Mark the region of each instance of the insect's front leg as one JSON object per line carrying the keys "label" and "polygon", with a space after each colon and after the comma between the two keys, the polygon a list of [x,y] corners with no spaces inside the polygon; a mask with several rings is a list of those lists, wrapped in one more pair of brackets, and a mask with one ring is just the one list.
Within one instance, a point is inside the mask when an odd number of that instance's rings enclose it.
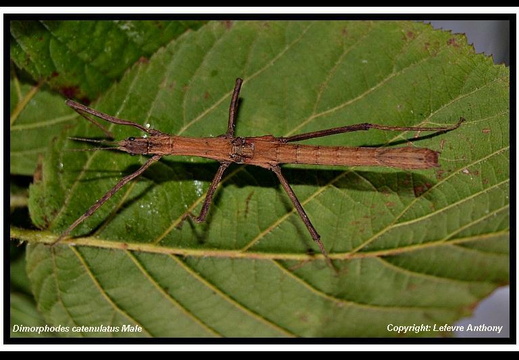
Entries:
{"label": "insect's front leg", "polygon": [[65,238],[67,236],[80,224],[88,218],[94,213],[107,201],[118,191],[126,184],[130,181],[137,177],[141,174],[154,163],[161,159],[161,155],[154,155],[146,161],[147,162],[138,169],[138,170],[122,179],[111,189],[101,198],[94,203],[88,210],[66,229],[51,245],[55,245]]}

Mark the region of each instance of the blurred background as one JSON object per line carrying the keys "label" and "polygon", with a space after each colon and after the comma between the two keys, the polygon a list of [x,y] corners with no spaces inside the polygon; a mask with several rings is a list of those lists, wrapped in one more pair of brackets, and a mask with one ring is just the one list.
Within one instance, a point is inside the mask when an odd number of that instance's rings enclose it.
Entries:
{"label": "blurred background", "polygon": [[492,55],[495,64],[505,64],[509,67],[510,57],[510,22],[506,20],[487,20],[477,21],[471,20],[461,21],[458,20],[454,21],[424,21],[430,23],[434,28],[439,29],[450,30],[455,33],[463,33],[468,37],[468,42],[474,45],[476,53],[483,53],[488,55]]}
{"label": "blurred background", "polygon": [[[505,20],[501,21],[490,20],[476,21],[468,20],[466,21],[425,21],[437,29],[450,30],[455,33],[463,33],[467,36],[468,42],[474,46],[476,53],[483,53],[492,56],[495,64],[504,64],[509,66],[510,62],[510,22]],[[504,325],[503,331],[499,334],[490,332],[460,332],[455,335],[458,337],[509,337],[510,331],[510,288],[507,286],[498,289],[491,295],[479,304],[471,317],[460,320],[456,325],[478,325],[482,324],[491,325]]]}

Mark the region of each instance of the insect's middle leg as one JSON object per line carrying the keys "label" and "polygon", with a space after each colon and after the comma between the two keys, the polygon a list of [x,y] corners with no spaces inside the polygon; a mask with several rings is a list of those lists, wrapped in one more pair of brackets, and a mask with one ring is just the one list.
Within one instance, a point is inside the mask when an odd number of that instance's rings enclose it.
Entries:
{"label": "insect's middle leg", "polygon": [[234,132],[237,113],[238,106],[239,102],[239,95],[241,87],[243,81],[241,78],[237,78],[235,84],[229,110],[228,128],[225,136],[229,138],[234,138]]}
{"label": "insect's middle leg", "polygon": [[230,162],[221,162],[219,167],[211,183],[205,198],[200,214],[196,217],[189,214],[193,217],[195,221],[199,223],[205,221],[215,192],[222,178],[223,174],[230,164]]}

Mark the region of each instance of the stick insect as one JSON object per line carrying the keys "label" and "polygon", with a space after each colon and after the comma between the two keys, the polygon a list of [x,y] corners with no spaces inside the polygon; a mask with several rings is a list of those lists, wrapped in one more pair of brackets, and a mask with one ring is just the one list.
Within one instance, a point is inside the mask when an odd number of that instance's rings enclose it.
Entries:
{"label": "stick insect", "polygon": [[[89,217],[126,184],[140,175],[164,156],[177,155],[204,157],[218,161],[220,165],[210,185],[198,217],[188,213],[197,223],[203,222],[206,218],[216,190],[226,169],[232,163],[258,166],[272,171],[277,177],[312,238],[327,261],[330,262],[327,252],[318,233],[290,185],[282,173],[280,165],[285,163],[346,166],[379,166],[406,169],[426,169],[438,166],[438,152],[427,148],[407,147],[390,148],[384,147],[354,147],[302,145],[291,143],[338,134],[373,129],[388,131],[429,131],[441,133],[456,129],[465,120],[461,117],[457,124],[446,127],[421,127],[389,126],[367,123],[356,124],[284,137],[269,135],[253,137],[235,137],[235,128],[239,95],[243,80],[238,77],[233,91],[229,111],[229,115],[226,134],[215,137],[205,137],[197,138],[171,135],[154,129],[150,129],[131,121],[120,119],[98,111],[68,99],[66,104],[88,120],[101,127],[89,114],[114,124],[134,127],[146,133],[146,137],[131,137],[120,141],[104,142],[113,146],[109,148],[134,154],[151,156],[138,170],[122,179],[63,232],[53,244],[60,242],[74,229]],[[100,142],[100,140],[73,138],[77,140],[91,142]]]}

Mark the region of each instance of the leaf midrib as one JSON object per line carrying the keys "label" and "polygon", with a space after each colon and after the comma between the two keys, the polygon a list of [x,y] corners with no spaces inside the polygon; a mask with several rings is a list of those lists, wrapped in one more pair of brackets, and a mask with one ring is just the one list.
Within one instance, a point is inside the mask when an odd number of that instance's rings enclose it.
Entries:
{"label": "leaf midrib", "polygon": [[[310,261],[323,260],[323,256],[319,254],[263,252],[244,252],[240,249],[236,250],[222,249],[198,249],[166,246],[160,246],[150,243],[117,242],[96,237],[87,236],[68,239],[64,239],[58,246],[84,246],[115,250],[122,250],[135,251],[153,254],[162,254],[175,255],[187,257],[247,259],[272,260],[291,260],[305,262]],[[394,255],[426,248],[431,248],[448,244],[457,244],[478,241],[488,241],[490,237],[509,236],[509,229],[479,235],[462,237],[447,241],[444,239],[418,244],[409,245],[404,247],[351,253],[330,253],[329,258],[336,260],[346,260]],[[55,241],[56,235],[49,231],[29,230],[10,227],[10,238],[30,243],[50,245]],[[494,212],[497,213],[510,208],[506,205]]]}

